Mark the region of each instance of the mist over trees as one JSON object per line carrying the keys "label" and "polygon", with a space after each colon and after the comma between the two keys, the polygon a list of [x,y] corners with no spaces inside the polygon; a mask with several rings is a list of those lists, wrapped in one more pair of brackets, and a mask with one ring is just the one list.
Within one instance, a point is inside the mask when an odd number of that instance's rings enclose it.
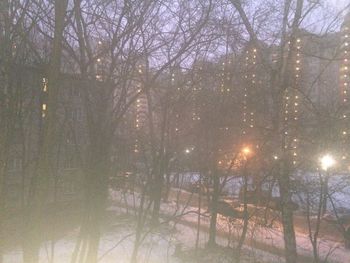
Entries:
{"label": "mist over trees", "polygon": [[347,262],[350,257],[350,161],[350,104],[350,4],[335,10],[329,1],[285,0],[252,1],[230,0],[3,0],[0,4],[0,262],[21,262],[28,263],[51,262],[91,263],[104,262]]}

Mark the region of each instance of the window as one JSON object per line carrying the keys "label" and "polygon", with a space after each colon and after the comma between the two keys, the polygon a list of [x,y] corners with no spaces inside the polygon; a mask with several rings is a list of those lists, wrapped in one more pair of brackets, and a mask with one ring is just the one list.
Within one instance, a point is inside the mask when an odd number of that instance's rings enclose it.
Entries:
{"label": "window", "polygon": [[73,92],[74,96],[79,97],[80,97],[80,89],[78,87],[74,87],[76,88],[73,88]]}
{"label": "window", "polygon": [[80,108],[75,108],[71,110],[68,114],[69,117],[71,121],[82,121],[83,116],[82,111],[83,110],[79,107]]}
{"label": "window", "polygon": [[76,191],[76,187],[74,181],[65,179],[63,179],[61,187],[62,187],[62,191],[64,194],[71,195],[75,193]]}
{"label": "window", "polygon": [[71,169],[76,169],[78,165],[77,164],[77,159],[73,156],[70,154],[66,154],[65,157],[63,165],[63,168],[66,169],[70,170]]}
{"label": "window", "polygon": [[78,138],[76,138],[74,133],[70,131],[68,132],[67,132],[66,136],[66,140],[67,144],[72,145],[76,144],[76,139]]}
{"label": "window", "polygon": [[76,111],[76,119],[77,121],[81,121],[82,119],[82,112],[81,108],[77,108]]}
{"label": "window", "polygon": [[68,89],[68,94],[71,98],[74,97],[80,97],[80,88],[73,86],[69,86]]}
{"label": "window", "polygon": [[21,169],[22,167],[22,159],[17,157],[14,158],[10,160],[9,159],[8,166],[8,170],[11,171],[17,171]]}

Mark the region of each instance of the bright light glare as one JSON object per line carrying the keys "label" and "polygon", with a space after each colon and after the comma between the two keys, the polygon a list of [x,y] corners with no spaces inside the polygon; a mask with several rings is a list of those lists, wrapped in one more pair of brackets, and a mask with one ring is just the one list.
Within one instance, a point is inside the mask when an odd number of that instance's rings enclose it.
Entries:
{"label": "bright light glare", "polygon": [[327,170],[333,166],[334,166],[336,162],[335,161],[335,160],[331,155],[327,154],[323,156],[322,156],[320,160],[322,169],[326,171]]}
{"label": "bright light glare", "polygon": [[186,148],[188,149],[185,149],[185,153],[187,154],[190,153],[190,149]]}
{"label": "bright light glare", "polygon": [[245,147],[242,149],[242,153],[245,155],[247,155],[251,154],[251,149],[249,147]]}

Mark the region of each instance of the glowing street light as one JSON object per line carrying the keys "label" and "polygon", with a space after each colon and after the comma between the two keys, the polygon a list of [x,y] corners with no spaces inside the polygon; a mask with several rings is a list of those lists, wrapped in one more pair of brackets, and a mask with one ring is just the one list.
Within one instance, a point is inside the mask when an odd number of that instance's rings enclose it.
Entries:
{"label": "glowing street light", "polygon": [[184,152],[186,153],[184,154],[189,154],[196,148],[192,147],[187,147],[189,148],[185,148]]}
{"label": "glowing street light", "polygon": [[336,161],[335,160],[331,155],[327,154],[323,156],[322,156],[320,160],[321,166],[322,169],[326,171],[330,168],[335,165]]}
{"label": "glowing street light", "polygon": [[324,196],[324,197],[322,201],[322,215],[324,215],[327,210],[328,190],[328,181],[329,173],[328,169],[332,167],[336,164],[334,157],[329,154],[323,155],[320,159],[321,168],[326,172],[325,176],[321,176],[321,192],[323,188]]}
{"label": "glowing street light", "polygon": [[249,147],[245,147],[242,149],[242,153],[246,155],[249,155],[251,153],[251,149]]}
{"label": "glowing street light", "polygon": [[253,154],[253,152],[251,148],[248,146],[246,146],[242,148],[241,152],[245,159]]}

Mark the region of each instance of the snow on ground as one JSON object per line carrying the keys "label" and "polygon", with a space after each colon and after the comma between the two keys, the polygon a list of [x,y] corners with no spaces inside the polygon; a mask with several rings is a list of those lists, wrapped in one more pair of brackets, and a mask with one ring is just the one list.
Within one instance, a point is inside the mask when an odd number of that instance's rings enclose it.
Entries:
{"label": "snow on ground", "polygon": [[[102,236],[99,251],[99,262],[106,263],[119,263],[130,262],[130,258],[133,247],[134,235],[133,230],[128,222],[120,222],[118,227],[110,231]],[[178,259],[172,256],[174,249],[174,245],[176,240],[160,232],[149,235],[145,240],[139,254],[138,262],[141,263],[146,262],[159,263],[163,263],[167,262],[172,263],[179,263]],[[75,238],[77,233],[75,232],[67,237],[58,241],[55,246],[55,262],[60,263],[70,262],[71,255],[75,245]],[[22,262],[22,254],[20,250],[16,250],[9,253],[5,254],[4,261],[6,263],[18,263]],[[40,252],[40,262],[45,263],[49,262],[50,254],[50,244],[48,241],[42,248]]]}
{"label": "snow on ground", "polygon": [[[262,227],[256,224],[250,223],[247,238],[247,240],[251,239],[253,243],[259,242],[270,246],[282,249],[284,248],[283,232],[281,226],[273,228]],[[350,251],[345,249],[343,243],[336,242],[331,240],[327,240],[323,238],[319,238],[319,251],[321,259],[328,257],[329,262],[339,263],[350,262]],[[163,214],[173,214],[177,209],[177,214],[183,213],[186,214],[181,217],[183,221],[191,222],[195,225],[198,218],[197,213],[198,209],[190,206],[186,208],[182,206],[176,207],[175,201],[167,204],[162,203],[161,210]],[[298,232],[296,234],[298,254],[312,256],[312,247],[308,235]],[[217,230],[229,234],[230,228],[225,217],[219,216]],[[231,232],[237,236],[240,234],[242,224],[240,222],[236,222],[236,227],[231,228]],[[203,216],[201,218],[201,224],[208,226],[209,224],[209,214],[207,217]],[[111,197],[115,200],[120,200],[121,196],[119,192],[111,192]],[[227,238],[224,238],[224,241],[219,241],[220,244],[225,245],[228,243]],[[132,204],[133,197],[129,196],[127,197],[128,203]],[[194,231],[188,238],[196,237],[195,229]],[[207,242],[208,238],[204,233],[203,243]],[[206,209],[202,209],[201,214],[205,213]],[[181,195],[182,190],[179,190]]]}
{"label": "snow on ground", "polygon": [[[173,256],[175,245],[181,243],[185,249],[190,249],[194,247],[197,232],[195,227],[198,219],[197,208],[189,206],[185,208],[183,204],[178,205],[173,201],[161,204],[161,213],[166,221],[170,216],[179,215],[178,221],[169,220],[169,224],[165,224],[161,227],[152,231],[147,237],[142,244],[139,255],[139,262],[165,263],[163,262],[176,263],[181,262]],[[133,222],[127,219],[121,219],[111,226],[102,237],[99,252],[100,262],[105,263],[114,262],[129,262],[133,247],[134,235]],[[246,241],[253,245],[258,243],[283,249],[283,236],[281,228],[268,228],[250,223]],[[108,209],[109,213],[114,213],[118,215],[127,211],[132,215],[135,212],[130,208],[139,203],[140,198],[139,194],[132,195],[127,193],[123,194],[121,192],[110,190],[111,205]],[[321,258],[325,257],[331,250],[332,252],[329,256],[329,262],[339,263],[350,262],[350,253],[345,249],[343,245],[333,241],[321,239],[320,246],[320,250]],[[223,246],[234,245],[232,236],[238,236],[241,230],[241,222],[234,221],[231,225],[225,217],[218,216],[218,230],[217,243]],[[75,239],[77,235],[77,229],[68,234],[65,238],[58,241],[55,245],[55,262],[70,262],[70,258],[75,244]],[[284,262],[282,257],[268,252],[245,245],[243,249],[245,255],[249,255],[262,261],[271,263]],[[209,215],[204,207],[201,212],[201,228],[199,243],[202,247],[206,244],[208,237]],[[307,235],[297,233],[298,253],[311,256],[312,248]],[[5,254],[4,263],[18,263],[22,262],[22,255],[20,250],[15,250]],[[49,242],[41,248],[41,263],[47,262],[50,254],[50,244]],[[179,190],[180,195],[185,192]],[[232,233],[231,239],[228,233]]]}
{"label": "snow on ground", "polygon": [[[335,204],[338,208],[340,207],[345,208],[350,210],[350,173],[343,173],[341,174],[328,174],[329,182],[328,180],[329,191]],[[221,184],[226,179],[226,182],[222,190],[229,195],[234,197],[238,197],[240,189],[243,184],[242,178],[234,176],[229,176],[225,179],[221,178]],[[200,177],[199,173],[193,172],[189,172],[177,175],[172,175],[171,177],[172,183],[177,181],[178,186],[185,187],[198,182]],[[302,182],[311,184],[316,186],[319,182],[319,173],[298,171],[294,176],[294,178]],[[279,195],[279,190],[278,185],[275,181],[267,182],[262,185],[263,190],[271,190],[272,196],[277,198]],[[293,195],[293,200],[301,205],[300,200],[296,195]],[[331,213],[333,209],[330,203],[328,203],[328,209]],[[248,180],[249,187],[252,183],[252,180]],[[298,195],[304,195],[301,191]],[[178,176],[178,179],[176,180],[175,176]],[[322,174],[323,177],[327,175]]]}
{"label": "snow on ground", "polygon": [[[185,249],[193,248],[195,243],[196,231],[194,228],[178,224],[175,231],[170,233],[165,229],[150,234],[143,243],[139,253],[138,263],[180,263],[179,259],[173,256],[175,245],[181,243]],[[120,228],[116,228],[102,236],[99,254],[100,262],[105,263],[120,263],[129,262],[131,253],[133,246],[134,235],[128,236],[133,233],[132,227],[126,229],[127,221],[121,224],[118,224]],[[55,262],[61,263],[70,262],[70,258],[75,245],[73,237],[76,236],[75,233],[61,240],[56,243]],[[250,256],[254,256],[264,262],[274,263],[283,262],[281,259],[263,251],[256,250],[252,250],[245,246],[244,253]],[[4,263],[18,263],[22,262],[22,256],[21,251],[18,250],[5,254]],[[50,245],[48,242],[41,250],[41,263],[49,262],[49,257],[47,252],[50,251]],[[204,246],[208,239],[208,234],[202,231],[200,237],[200,245]],[[218,237],[217,242],[222,245],[227,243],[226,238]]]}

